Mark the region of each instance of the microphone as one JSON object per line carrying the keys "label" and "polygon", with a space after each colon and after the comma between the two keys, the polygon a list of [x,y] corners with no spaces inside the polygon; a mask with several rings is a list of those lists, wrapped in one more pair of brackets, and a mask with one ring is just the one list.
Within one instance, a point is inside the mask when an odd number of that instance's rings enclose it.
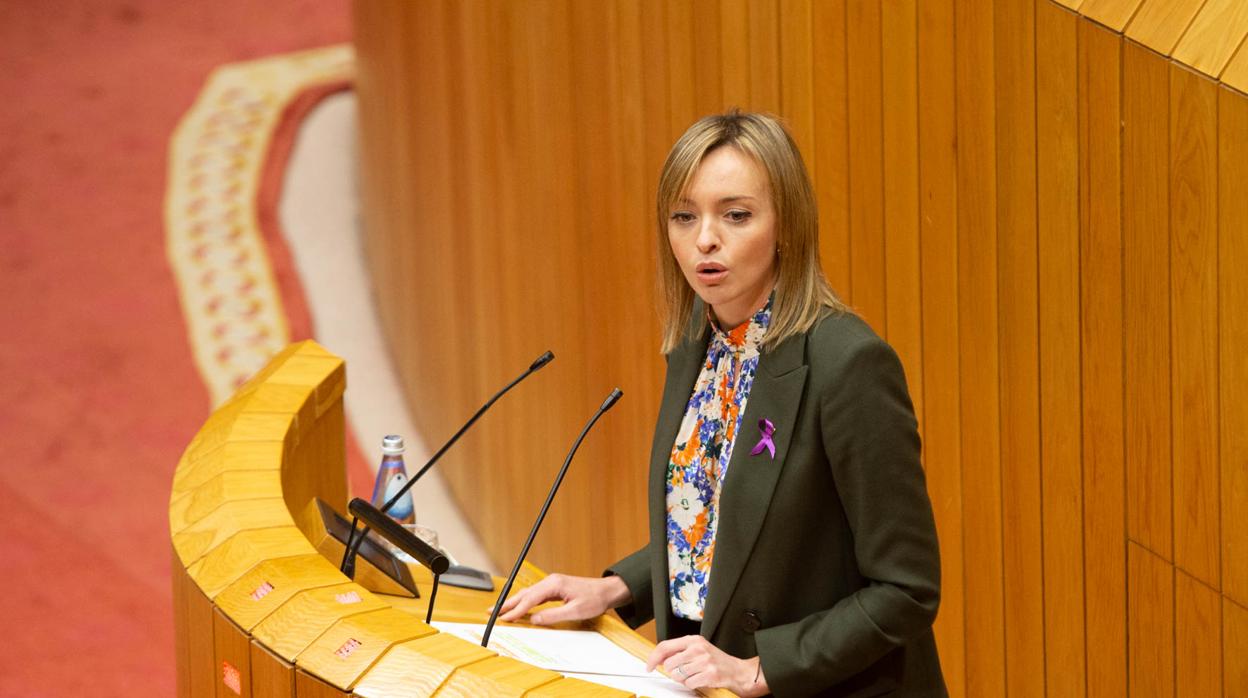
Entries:
{"label": "microphone", "polygon": [[528,554],[535,537],[568,470],[571,460],[589,431],[603,414],[613,406],[623,394],[619,388],[615,388],[585,425],[573,445],[566,458],[513,567],[494,606],[484,632],[481,646],[487,647],[493,629],[504,601],[509,594],[521,566]]}
{"label": "microphone", "polygon": [[[449,569],[450,563],[446,555],[431,546],[365,500],[357,497],[350,502],[348,509],[353,516],[364,521],[366,526],[376,530],[380,535],[404,552],[410,555],[433,572],[433,585],[427,609],[426,624],[431,621],[440,576]],[[367,533],[360,535],[361,541]]]}
{"label": "microphone", "polygon": [[[494,403],[531,374],[543,367],[554,359],[553,353],[548,350],[532,362],[524,372],[505,386],[491,398],[445,443],[407,483],[385,502],[380,511],[387,512]],[[353,517],[352,524],[344,550],[344,554],[340,566],[340,571],[353,579],[354,575],[355,559],[359,547],[369,530],[367,524],[361,536],[356,537],[356,525],[359,517]]]}

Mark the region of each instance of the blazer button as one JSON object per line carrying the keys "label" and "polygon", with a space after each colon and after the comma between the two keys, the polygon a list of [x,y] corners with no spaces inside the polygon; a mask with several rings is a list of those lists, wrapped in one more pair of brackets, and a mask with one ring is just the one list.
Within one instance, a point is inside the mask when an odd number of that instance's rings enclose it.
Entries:
{"label": "blazer button", "polygon": [[743,630],[747,633],[751,634],[758,630],[762,624],[760,616],[753,610],[746,610],[742,615],[741,624]]}

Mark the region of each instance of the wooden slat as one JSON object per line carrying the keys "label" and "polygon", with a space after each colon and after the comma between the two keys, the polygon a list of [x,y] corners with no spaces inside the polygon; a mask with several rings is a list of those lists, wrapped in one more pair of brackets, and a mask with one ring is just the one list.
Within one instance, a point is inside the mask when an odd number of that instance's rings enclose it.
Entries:
{"label": "wooden slat", "polygon": [[1243,661],[1243,657],[1248,657],[1248,609],[1224,597],[1222,601],[1223,625],[1224,630],[1222,660],[1224,672],[1223,685],[1225,698],[1243,698],[1248,696],[1248,662]]}
{"label": "wooden slat", "polygon": [[219,673],[215,660],[214,637],[214,611],[211,601],[191,583],[185,593],[184,599],[188,634],[187,657],[187,693],[183,694],[192,698],[200,698],[215,696]]}
{"label": "wooden slat", "polygon": [[228,501],[200,520],[173,535],[173,543],[183,563],[192,563],[239,531],[290,525],[292,521],[283,498]]}
{"label": "wooden slat", "polygon": [[1127,695],[1127,638],[1126,561],[1123,376],[1123,271],[1122,267],[1120,137],[1122,113],[1120,105],[1121,37],[1082,18],[1079,23],[1079,83],[1081,248],[1080,255],[1081,356],[1084,519],[1084,561],[1086,598],[1087,690],[1090,695]]}
{"label": "wooden slat", "polygon": [[177,534],[191,527],[228,502],[236,502],[244,500],[272,500],[277,502],[277,508],[284,508],[281,497],[282,493],[280,472],[271,469],[256,471],[226,471],[195,489],[173,499],[169,508],[171,533]]}
{"label": "wooden slat", "polygon": [[1248,4],[1240,0],[1207,0],[1174,50],[1173,58],[1213,78],[1217,78],[1221,74],[1234,53],[1248,34]]}
{"label": "wooden slat", "polygon": [[309,554],[316,552],[298,529],[293,526],[273,528],[241,531],[211,550],[190,569],[192,577],[208,597],[214,597],[230,584],[261,562],[267,559]]}
{"label": "wooden slat", "polygon": [[494,656],[494,652],[444,632],[395,645],[362,677],[354,689],[354,693],[364,698],[399,698],[406,695],[415,698],[433,695],[457,668]]}
{"label": "wooden slat", "polygon": [[1169,98],[1167,62],[1143,47],[1126,42],[1123,57],[1123,115],[1122,192],[1124,291],[1125,381],[1125,453],[1127,468],[1127,536],[1168,560],[1173,560],[1172,503],[1171,491],[1170,354],[1169,146],[1168,142]]}
{"label": "wooden slat", "polygon": [[882,124],[884,193],[886,203],[883,212],[886,337],[902,361],[916,416],[921,420],[923,414],[922,373],[921,261],[919,240],[918,131],[917,7],[915,0],[899,0],[881,5],[883,45],[890,48],[882,52],[883,104]]}
{"label": "wooden slat", "polygon": [[1217,592],[1180,570],[1176,572],[1175,589],[1175,673],[1176,697],[1218,696],[1222,694],[1222,675],[1221,598]]}
{"label": "wooden slat", "polygon": [[1002,3],[996,7],[995,47],[998,265],[1000,284],[1000,376],[1004,613],[1004,642],[1006,685],[1008,696],[1044,696],[1044,637],[1039,424],[1037,229],[1036,190],[1036,134],[1034,2]]}
{"label": "wooden slat", "polygon": [[214,663],[217,671],[216,684],[216,697],[221,698],[229,698],[233,696],[252,697],[252,674],[250,666],[251,643],[248,634],[229,620],[219,607],[213,610]]}
{"label": "wooden slat", "polygon": [[552,671],[536,668],[507,657],[495,656],[462,667],[453,673],[438,695],[450,698],[474,698],[478,696],[521,697],[534,688],[562,679],[560,675]]}
{"label": "wooden slat", "polygon": [[[698,42],[685,42],[693,47],[693,92],[698,116],[722,111],[725,106],[722,94],[722,81],[720,76],[721,50],[719,25],[721,20],[719,0],[692,0],[691,5],[693,30],[699,37]],[[587,56],[597,54],[601,58],[610,36],[599,36],[597,41],[585,45]],[[603,8],[586,3],[581,9],[597,25],[605,28],[602,20]],[[597,76],[576,79],[579,86],[601,84],[605,71],[605,66]],[[578,34],[577,42],[584,43],[592,38],[594,34]],[[605,123],[605,118],[598,118],[590,123]]]}
{"label": "wooden slat", "polygon": [[293,665],[278,657],[261,644],[253,640],[251,644],[250,662],[252,678],[251,682],[253,695],[269,698],[290,698],[294,696],[295,686],[295,671]]}
{"label": "wooden slat", "polygon": [[223,611],[232,622],[249,632],[267,616],[299,592],[314,588],[342,583],[345,576],[319,553],[294,557],[265,560],[224,590],[214,599],[214,603]]}
{"label": "wooden slat", "polygon": [[1082,696],[1085,686],[1083,519],[1084,498],[1081,468],[1080,391],[1079,241],[1076,31],[1076,17],[1042,0],[1036,6],[1038,199],[1039,324],[1046,678],[1049,695]]}
{"label": "wooden slat", "polygon": [[812,169],[816,127],[813,103],[813,62],[812,45],[814,40],[811,31],[812,0],[781,0],[780,7],[781,114],[785,116],[787,125],[805,160],[812,177],[817,175]]}
{"label": "wooden slat", "polygon": [[957,216],[959,375],[964,543],[966,646],[966,690],[968,695],[1002,695],[1005,691],[1004,621],[999,380],[996,184],[995,170],[994,33],[992,5],[960,1],[955,5],[956,105],[958,153],[957,164],[958,211]]}
{"label": "wooden slat", "polygon": [[350,694],[313,675],[296,667],[295,673],[296,695],[300,698],[345,698]]}
{"label": "wooden slat", "polygon": [[745,108],[750,102],[750,81],[748,43],[749,31],[747,0],[720,0],[720,45],[722,98],[725,106],[738,106]]}
{"label": "wooden slat", "polygon": [[1172,64],[1170,109],[1171,197],[1171,344],[1172,348],[1175,563],[1211,587],[1220,588],[1218,466],[1217,211],[1217,126],[1216,88],[1213,82]]}
{"label": "wooden slat", "polygon": [[1126,36],[1168,57],[1188,27],[1205,0],[1145,0],[1126,28]]}
{"label": "wooden slat", "polygon": [[388,607],[344,618],[334,624],[297,656],[296,665],[301,669],[341,689],[350,689],[366,670],[394,644],[435,634],[436,630],[409,614]]}
{"label": "wooden slat", "polygon": [[1086,0],[1079,8],[1080,14],[1095,20],[1101,24],[1120,33],[1142,2],[1142,0]]}
{"label": "wooden slat", "polygon": [[282,658],[291,662],[310,644],[326,630],[339,620],[353,615],[385,608],[386,604],[358,584],[347,583],[329,587],[318,588],[299,593],[268,616],[252,630],[252,636]]}
{"label": "wooden slat", "polygon": [[1243,606],[1248,606],[1248,536],[1243,535],[1243,522],[1248,521],[1248,439],[1244,426],[1248,421],[1248,408],[1242,399],[1244,386],[1248,386],[1248,288],[1248,279],[1243,272],[1248,266],[1248,197],[1244,195],[1244,184],[1248,178],[1248,99],[1222,87],[1218,92],[1218,174],[1219,178],[1218,221],[1219,385],[1222,590],[1226,596]]}
{"label": "wooden slat", "polygon": [[918,84],[919,124],[920,229],[922,274],[923,357],[922,362],[924,409],[923,455],[939,538],[942,567],[942,605],[934,627],[946,681],[952,695],[963,695],[966,682],[963,531],[961,478],[958,328],[955,310],[958,306],[957,171],[954,144],[958,134],[954,116],[955,86],[954,6],[950,0],[919,2],[918,32],[919,76]]}
{"label": "wooden slat", "polygon": [[664,3],[663,8],[666,20],[667,52],[668,68],[670,77],[669,92],[673,132],[681,132],[701,115],[696,102],[694,72],[694,43],[687,39],[692,34],[694,21],[691,3]]}
{"label": "wooden slat", "polygon": [[751,110],[779,113],[781,107],[781,88],[779,30],[779,0],[748,0],[749,35],[750,105]]}
{"label": "wooden slat", "polygon": [[1174,640],[1175,636],[1174,615],[1175,610],[1174,569],[1171,564],[1132,541],[1128,546],[1128,634],[1129,638],[1128,683],[1131,696],[1142,698],[1172,698],[1175,694]]}
{"label": "wooden slat", "polygon": [[855,310],[882,335],[886,329],[883,219],[881,53],[880,3],[870,0],[848,0],[847,23],[856,29],[848,33],[847,51],[848,71],[850,257],[851,283],[849,294]]}
{"label": "wooden slat", "polygon": [[845,300],[850,292],[850,256],[849,241],[847,72],[845,6],[843,2],[817,2],[812,9],[812,23],[814,70],[814,102],[815,120],[820,126],[815,141],[813,154],[816,194],[820,220],[820,252],[823,269],[834,289]]}
{"label": "wooden slat", "polygon": [[174,628],[174,649],[176,676],[176,688],[178,696],[187,696],[190,692],[190,660],[189,649],[190,621],[187,600],[188,589],[196,591],[193,587],[185,568],[179,560],[176,551],[173,551],[171,570],[173,614]]}
{"label": "wooden slat", "polygon": [[1248,51],[1242,46],[1231,59],[1221,76],[1222,82],[1244,94],[1248,94]]}

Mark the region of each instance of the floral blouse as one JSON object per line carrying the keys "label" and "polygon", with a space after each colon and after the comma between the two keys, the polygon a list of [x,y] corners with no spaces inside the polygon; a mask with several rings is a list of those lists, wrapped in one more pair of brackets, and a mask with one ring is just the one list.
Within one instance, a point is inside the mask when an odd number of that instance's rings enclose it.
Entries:
{"label": "floral blouse", "polygon": [[759,360],[759,346],[770,322],[771,306],[769,302],[748,321],[725,333],[712,322],[712,337],[671,453],[666,475],[666,526],[670,600],[675,615],[692,620],[702,620],[715,543],[720,493]]}

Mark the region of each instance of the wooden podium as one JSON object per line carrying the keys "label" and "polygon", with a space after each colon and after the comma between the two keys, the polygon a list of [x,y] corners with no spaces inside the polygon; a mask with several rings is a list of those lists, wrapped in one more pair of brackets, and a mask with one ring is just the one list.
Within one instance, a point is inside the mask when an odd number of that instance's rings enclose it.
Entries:
{"label": "wooden podium", "polygon": [[[423,622],[432,577],[424,568],[410,567],[422,597],[412,598],[374,593],[344,576],[309,540],[323,535],[304,513],[317,496],[342,513],[347,501],[342,393],[345,388],[345,363],[310,340],[287,347],[213,414],[185,450],[174,476],[169,510],[174,562],[172,566],[178,689],[179,696],[363,696],[629,696],[626,692],[571,678],[512,659],[439,631]],[[495,594],[441,585],[435,607],[437,620],[484,622]],[[604,616],[578,627],[595,629],[638,657],[645,657],[653,645],[613,617]],[[519,583],[530,584],[543,574],[528,565]],[[704,695],[731,696],[725,690]]]}

